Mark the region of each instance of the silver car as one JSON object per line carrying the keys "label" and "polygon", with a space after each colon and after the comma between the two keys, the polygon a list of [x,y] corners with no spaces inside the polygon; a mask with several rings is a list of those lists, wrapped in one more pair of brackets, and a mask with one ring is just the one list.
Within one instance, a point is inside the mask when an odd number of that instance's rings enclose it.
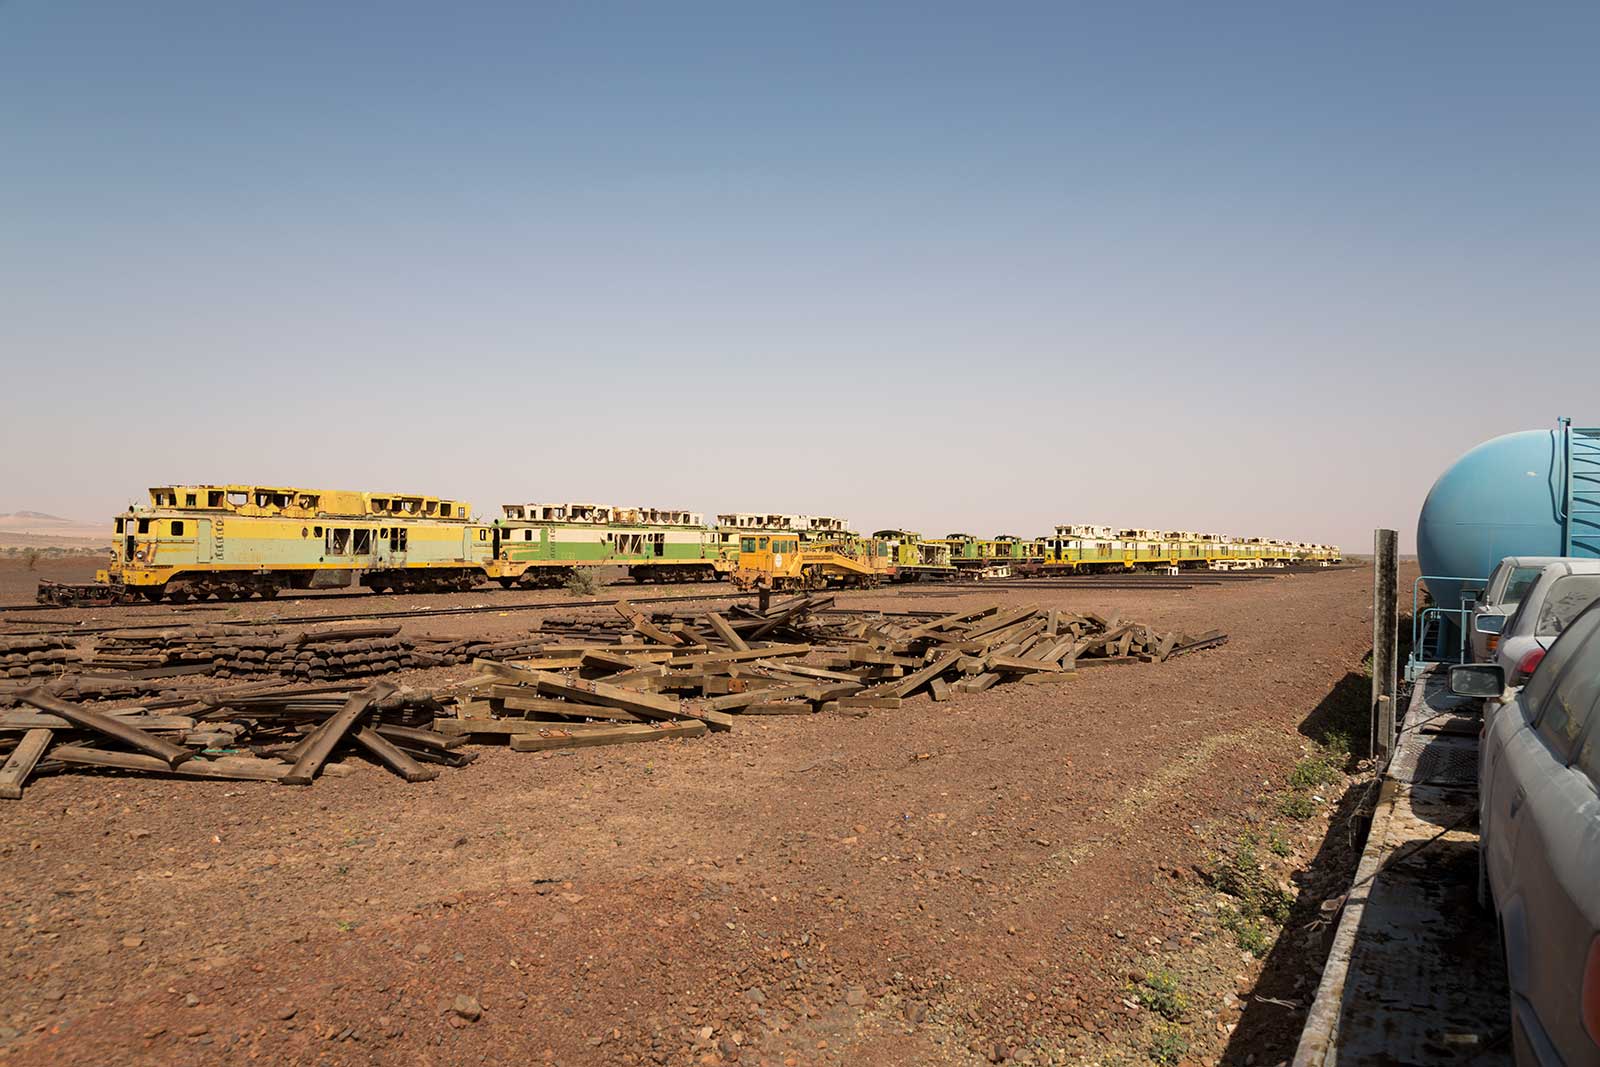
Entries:
{"label": "silver car", "polygon": [[1486,581],[1482,596],[1474,603],[1469,624],[1469,641],[1472,661],[1480,663],[1494,661],[1497,643],[1497,631],[1484,624],[1485,617],[1500,616],[1509,617],[1518,607],[1522,597],[1538,578],[1545,565],[1559,561],[1561,557],[1505,557],[1493,570]]}
{"label": "silver car", "polygon": [[[1592,606],[1569,624],[1522,689],[1514,693],[1485,729],[1479,769],[1481,846],[1489,896],[1499,924],[1508,973],[1513,1047],[1518,1064],[1600,1064],[1600,725],[1596,704],[1600,694],[1600,605]],[[1484,664],[1452,668],[1451,689],[1466,696],[1499,696],[1507,683],[1501,666]]]}
{"label": "silver car", "polygon": [[[1522,596],[1518,607],[1505,621],[1492,659],[1503,668],[1508,687],[1519,687],[1526,683],[1555,640],[1572,621],[1600,596],[1600,559],[1569,559],[1547,564],[1540,569],[1538,578]],[[1492,617],[1484,615],[1483,622]]]}

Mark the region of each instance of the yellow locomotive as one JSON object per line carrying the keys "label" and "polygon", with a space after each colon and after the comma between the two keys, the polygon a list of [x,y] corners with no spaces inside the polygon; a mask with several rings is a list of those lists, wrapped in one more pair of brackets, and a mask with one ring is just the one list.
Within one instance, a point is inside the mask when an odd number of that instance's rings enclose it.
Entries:
{"label": "yellow locomotive", "polygon": [[492,553],[490,527],[471,521],[469,503],[429,496],[245,485],[181,485],[150,488],[148,506],[132,507],[116,518],[108,566],[96,579],[153,600],[239,599],[257,595],[270,598],[283,589],[343,588],[357,582],[378,591],[426,592],[473,588],[482,581]]}

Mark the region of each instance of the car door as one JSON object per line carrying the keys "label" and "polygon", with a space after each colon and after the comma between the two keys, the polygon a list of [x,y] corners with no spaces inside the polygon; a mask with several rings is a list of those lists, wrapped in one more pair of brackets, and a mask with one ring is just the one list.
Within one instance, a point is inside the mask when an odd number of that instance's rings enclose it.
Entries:
{"label": "car door", "polygon": [[1578,618],[1555,644],[1517,698],[1499,710],[1486,725],[1480,752],[1480,823],[1481,845],[1491,887],[1498,902],[1505,904],[1520,824],[1518,820],[1527,798],[1527,783],[1535,781],[1540,767],[1548,765],[1549,756],[1535,729],[1540,713],[1571,670],[1592,670],[1595,635],[1600,629],[1600,612],[1590,610]]}
{"label": "car door", "polygon": [[[1593,900],[1594,851],[1600,814],[1593,783],[1575,763],[1593,727],[1594,709],[1600,694],[1600,639],[1590,639],[1540,707],[1529,761],[1515,766],[1516,786],[1526,797],[1513,816],[1517,823],[1506,936],[1508,968],[1513,992],[1527,1002],[1517,1006],[1531,1017],[1519,1020],[1526,1031],[1551,1041],[1567,1063],[1596,1062],[1598,1051],[1583,1030],[1580,1009],[1585,964],[1594,930],[1584,906]],[[1583,759],[1593,763],[1592,748]]]}
{"label": "car door", "polygon": [[1470,614],[1468,639],[1470,644],[1472,662],[1478,663],[1488,662],[1492,659],[1487,650],[1487,636],[1478,632],[1476,622],[1481,615],[1493,612],[1510,569],[1510,561],[1502,560],[1491,572],[1487,580],[1482,594],[1473,605]]}

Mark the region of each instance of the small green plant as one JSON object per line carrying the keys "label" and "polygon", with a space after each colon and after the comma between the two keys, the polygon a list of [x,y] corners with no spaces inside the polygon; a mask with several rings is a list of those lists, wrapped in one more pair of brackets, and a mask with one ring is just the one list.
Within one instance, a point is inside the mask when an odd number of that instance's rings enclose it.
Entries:
{"label": "small green plant", "polygon": [[565,590],[574,597],[593,596],[599,591],[600,586],[594,570],[590,568],[576,568],[568,576],[564,584]]}
{"label": "small green plant", "polygon": [[1339,774],[1338,769],[1322,752],[1300,761],[1288,776],[1288,785],[1294,789],[1314,789],[1334,782]]}
{"label": "small green plant", "polygon": [[1244,900],[1254,900],[1263,879],[1254,835],[1246,834],[1239,838],[1231,855],[1220,857],[1210,871],[1209,878],[1214,888],[1227,895]]}
{"label": "small green plant", "polygon": [[1231,908],[1223,908],[1219,915],[1221,925],[1234,935],[1236,942],[1240,947],[1258,958],[1264,958],[1272,946],[1272,939],[1268,932],[1258,920]]}
{"label": "small green plant", "polygon": [[1278,886],[1266,886],[1258,898],[1257,905],[1261,914],[1279,926],[1285,924],[1291,915],[1294,902],[1293,896]]}
{"label": "small green plant", "polygon": [[1154,970],[1143,978],[1133,992],[1138,1003],[1169,1021],[1178,1021],[1188,1012],[1187,998],[1180,992],[1178,978],[1167,970]]}
{"label": "small green plant", "polygon": [[24,554],[24,558],[26,565],[28,571],[34,571],[40,559],[40,553],[38,549],[30,548]]}
{"label": "small green plant", "polygon": [[1280,813],[1286,817],[1301,821],[1309,820],[1316,810],[1316,804],[1307,793],[1295,792],[1286,796],[1280,801],[1279,808]]}
{"label": "small green plant", "polygon": [[1189,1046],[1180,1029],[1170,1024],[1158,1028],[1152,1036],[1148,1052],[1150,1060],[1157,1064],[1168,1065],[1177,1065],[1188,1055]]}
{"label": "small green plant", "polygon": [[1290,856],[1294,850],[1292,844],[1275,829],[1269,833],[1268,848],[1273,854],[1281,858]]}

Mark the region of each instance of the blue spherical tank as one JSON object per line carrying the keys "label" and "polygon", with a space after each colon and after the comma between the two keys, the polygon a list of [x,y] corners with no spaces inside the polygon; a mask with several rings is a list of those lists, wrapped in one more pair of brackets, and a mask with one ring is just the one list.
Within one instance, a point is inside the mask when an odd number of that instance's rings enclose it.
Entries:
{"label": "blue spherical tank", "polygon": [[[1496,437],[1468,451],[1436,480],[1422,507],[1416,532],[1421,573],[1452,578],[1484,578],[1506,556],[1556,556],[1562,553],[1563,533],[1559,502],[1564,494],[1562,440],[1559,431],[1529,430]],[[1482,584],[1435,579],[1427,583],[1437,605],[1448,608],[1458,607],[1463,589],[1480,588]]]}

